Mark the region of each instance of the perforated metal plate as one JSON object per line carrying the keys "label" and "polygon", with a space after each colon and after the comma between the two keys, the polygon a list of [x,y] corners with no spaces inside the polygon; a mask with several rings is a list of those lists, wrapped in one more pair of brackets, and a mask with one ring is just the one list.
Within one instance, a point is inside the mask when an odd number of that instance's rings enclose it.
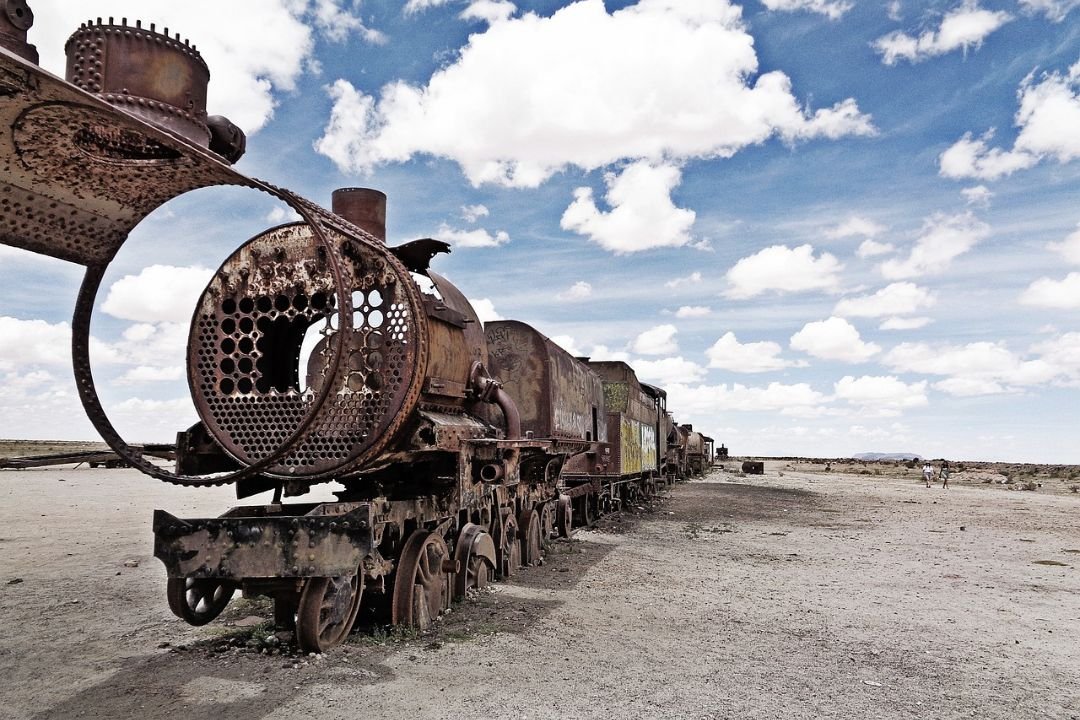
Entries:
{"label": "perforated metal plate", "polygon": [[[383,449],[417,401],[426,357],[426,334],[418,292],[407,272],[382,246],[349,241],[331,230],[331,241],[342,248],[352,295],[343,302],[335,296],[334,283],[309,227],[300,224],[271,229],[252,239],[225,262],[204,293],[193,321],[189,343],[189,380],[198,411],[213,437],[243,464],[252,464],[272,454],[310,412],[316,395],[328,381],[336,387],[327,407],[300,445],[271,468],[270,472],[291,478],[344,474]],[[330,377],[331,334],[348,332],[337,377]],[[340,312],[351,312],[352,329],[345,329]],[[323,338],[313,345],[312,333],[322,330]],[[309,358],[301,357],[301,351],[314,345]]]}

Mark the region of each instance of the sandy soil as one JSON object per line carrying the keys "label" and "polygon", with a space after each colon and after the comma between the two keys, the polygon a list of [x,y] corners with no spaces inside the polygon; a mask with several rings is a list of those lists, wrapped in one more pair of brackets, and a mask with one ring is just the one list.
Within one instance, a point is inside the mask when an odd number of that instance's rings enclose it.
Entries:
{"label": "sandy soil", "polygon": [[144,478],[131,470],[38,470],[0,473],[0,718],[190,718],[269,719],[390,717],[641,718],[1080,718],[1080,571],[1080,495],[989,491],[977,487],[925,488],[906,478],[801,471],[773,461],[763,477],[740,477],[716,470],[705,481],[679,485],[665,500],[614,518],[553,547],[544,566],[524,570],[511,581],[454,608],[431,636],[359,635],[323,658],[290,657],[288,648],[258,649],[269,631],[258,623],[266,606],[242,600],[226,614],[231,623],[192,629],[170,615],[164,599],[164,572],[152,555],[150,521],[154,506],[189,515],[215,515],[233,503],[227,490],[182,490]]}

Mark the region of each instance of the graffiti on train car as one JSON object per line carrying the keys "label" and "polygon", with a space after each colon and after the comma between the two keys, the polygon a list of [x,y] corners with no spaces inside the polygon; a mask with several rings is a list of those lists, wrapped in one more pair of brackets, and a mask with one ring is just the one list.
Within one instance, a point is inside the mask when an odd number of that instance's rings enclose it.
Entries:
{"label": "graffiti on train car", "polygon": [[642,471],[651,471],[657,469],[657,441],[655,427],[651,425],[642,424],[640,426],[640,443],[642,455]]}
{"label": "graffiti on train car", "polygon": [[620,429],[621,443],[621,470],[624,474],[637,473],[641,472],[642,456],[640,444],[640,422],[623,416]]}

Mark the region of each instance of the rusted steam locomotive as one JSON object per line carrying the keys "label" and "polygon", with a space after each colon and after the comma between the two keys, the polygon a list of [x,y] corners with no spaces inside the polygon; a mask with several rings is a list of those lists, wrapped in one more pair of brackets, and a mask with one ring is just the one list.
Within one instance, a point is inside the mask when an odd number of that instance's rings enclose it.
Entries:
{"label": "rusted steam locomotive", "polygon": [[[692,472],[704,472],[702,435],[672,420],[663,390],[640,382],[627,364],[576,359],[531,327],[511,320],[481,325],[471,304],[451,283],[428,268],[432,258],[450,247],[426,238],[394,248],[385,245],[385,195],[368,189],[335,191],[331,211],[229,168],[244,152],[244,135],[224,118],[206,116],[205,101],[209,71],[194,47],[165,30],[110,20],[84,24],[68,41],[66,81],[41,70],[26,34],[34,16],[22,0],[0,1],[0,171],[0,242],[86,266],[74,314],[72,351],[79,398],[100,434],[125,461],[162,481],[191,486],[234,484],[239,499],[272,490],[271,503],[233,508],[220,517],[190,519],[155,511],[155,554],[168,570],[168,604],[178,616],[195,625],[213,621],[236,591],[273,598],[277,623],[294,628],[304,651],[321,651],[342,642],[363,606],[384,608],[392,623],[427,627],[455,596],[539,561],[545,541]],[[89,361],[90,317],[105,270],[134,227],[156,207],[193,189],[220,185],[251,187],[286,202],[303,220],[268,229],[241,244],[216,272],[194,310],[188,343],[188,381],[200,422],[179,435],[175,472],[151,462],[117,434],[100,404]],[[282,503],[332,479],[345,486],[334,503]]]}

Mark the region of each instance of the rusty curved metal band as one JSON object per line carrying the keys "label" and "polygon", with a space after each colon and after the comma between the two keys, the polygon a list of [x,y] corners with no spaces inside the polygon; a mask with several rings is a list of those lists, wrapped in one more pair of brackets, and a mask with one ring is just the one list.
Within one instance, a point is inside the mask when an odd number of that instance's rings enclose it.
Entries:
{"label": "rusty curved metal band", "polygon": [[[119,435],[102,407],[95,385],[89,356],[90,330],[94,304],[109,262],[88,266],[76,302],[72,324],[72,354],[75,378],[80,400],[89,419],[108,446],[133,467],[157,479],[185,486],[215,486],[229,484],[258,475],[275,464],[300,445],[328,407],[327,399],[338,389],[334,382],[324,383],[311,409],[288,438],[262,460],[229,474],[208,477],[177,474],[163,469],[148,461]],[[256,182],[253,187],[278,197],[299,213],[312,230],[318,243],[327,250],[336,290],[342,304],[340,331],[332,339],[333,352],[328,377],[338,377],[343,355],[345,338],[352,327],[351,293],[346,290],[339,249],[329,242],[311,206],[289,191]]]}
{"label": "rusty curved metal band", "polygon": [[[91,422],[111,448],[128,462],[154,478],[185,485],[221,485],[263,474],[286,482],[294,478],[278,462],[298,452],[331,419],[332,395],[344,387],[348,336],[354,332],[351,251],[358,245],[372,245],[401,280],[409,279],[409,271],[380,241],[346,220],[286,190],[240,174],[207,149],[149,123],[5,51],[0,51],[0,118],[12,128],[10,134],[0,134],[0,195],[6,199],[0,210],[0,243],[80,264],[87,268],[74,315],[72,349],[78,394]],[[316,246],[327,253],[339,312],[337,336],[329,340],[325,382],[312,394],[310,404],[285,434],[257,456],[240,460],[242,471],[209,477],[179,475],[151,464],[122,439],[102,408],[89,361],[90,328],[94,304],[106,270],[135,226],[157,208],[188,191],[218,186],[243,187],[267,193],[295,210],[311,230]],[[423,304],[415,284],[406,283],[410,316],[416,319],[415,370],[402,397],[402,405],[379,434],[379,438],[345,466],[295,476],[296,482],[309,484],[347,475],[383,451],[403,428],[422,391],[428,357],[427,337],[423,331]]]}

